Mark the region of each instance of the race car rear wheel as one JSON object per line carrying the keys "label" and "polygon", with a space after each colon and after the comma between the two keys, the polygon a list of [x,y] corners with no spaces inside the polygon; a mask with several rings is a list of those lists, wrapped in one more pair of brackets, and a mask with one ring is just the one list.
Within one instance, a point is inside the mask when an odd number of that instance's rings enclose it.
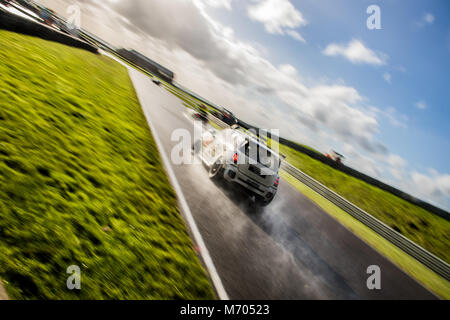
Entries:
{"label": "race car rear wheel", "polygon": [[201,142],[202,141],[198,140],[194,142],[191,147],[191,151],[192,155],[196,154],[200,151],[201,143]]}
{"label": "race car rear wheel", "polygon": [[209,178],[212,179],[218,179],[223,173],[223,162],[219,159],[210,167],[209,174]]}

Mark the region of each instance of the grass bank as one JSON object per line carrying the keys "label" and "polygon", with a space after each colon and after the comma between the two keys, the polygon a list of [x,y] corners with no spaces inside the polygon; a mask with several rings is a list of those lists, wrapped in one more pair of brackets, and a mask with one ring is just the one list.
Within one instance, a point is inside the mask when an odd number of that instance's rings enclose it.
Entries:
{"label": "grass bank", "polygon": [[[199,262],[177,207],[175,195],[164,172],[158,152],[140,107],[126,69],[111,59],[55,43],[0,30],[0,277],[11,298],[26,299],[192,299],[215,298],[207,276]],[[81,267],[81,290],[70,291],[66,288],[67,268],[70,264]]]}

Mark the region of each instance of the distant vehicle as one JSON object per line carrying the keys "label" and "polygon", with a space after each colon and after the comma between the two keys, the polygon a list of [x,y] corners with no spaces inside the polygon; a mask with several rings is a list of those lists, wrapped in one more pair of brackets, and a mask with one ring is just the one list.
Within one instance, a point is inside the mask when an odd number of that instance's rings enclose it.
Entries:
{"label": "distant vehicle", "polygon": [[225,123],[230,126],[237,124],[238,124],[238,120],[237,119],[232,112],[224,108],[223,108],[219,111],[215,111],[211,113],[216,117]]}
{"label": "distant vehicle", "polygon": [[200,104],[196,107],[196,111],[198,111],[194,113],[195,118],[198,120],[202,121],[203,123],[207,123],[208,121],[208,116],[206,111],[204,110],[207,109],[205,105]]}
{"label": "distant vehicle", "polygon": [[50,9],[46,8],[42,8],[40,14],[41,18],[43,19],[45,24],[49,26],[53,26],[55,25],[54,12]]}
{"label": "distant vehicle", "polygon": [[239,184],[248,190],[251,196],[255,196],[255,203],[260,206],[266,206],[270,204],[274,198],[277,192],[280,178],[279,173],[279,169],[281,162],[279,155],[275,153],[266,146],[258,141],[238,130],[234,127],[220,131],[212,129],[204,133],[201,140],[194,142],[192,147],[193,153],[197,153],[204,164],[208,167],[210,179],[223,179]]}
{"label": "distant vehicle", "polygon": [[231,126],[237,124],[238,122],[237,118],[236,118],[232,112],[224,108],[223,107],[221,114],[221,120],[227,124]]}
{"label": "distant vehicle", "polygon": [[339,164],[343,164],[342,163],[345,158],[343,155],[333,150],[328,154],[326,154],[326,157],[330,159],[331,159]]}
{"label": "distant vehicle", "polygon": [[175,77],[174,73],[160,64],[144,55],[134,50],[129,50],[123,48],[115,50],[115,52],[127,60],[149,72],[156,75],[161,79],[168,83],[172,83]]}
{"label": "distant vehicle", "polygon": [[152,82],[159,86],[161,84],[160,80],[159,80],[155,78],[154,79],[153,77]]}
{"label": "distant vehicle", "polygon": [[12,0],[0,0],[0,4],[4,5],[5,6],[9,6],[9,2]]}

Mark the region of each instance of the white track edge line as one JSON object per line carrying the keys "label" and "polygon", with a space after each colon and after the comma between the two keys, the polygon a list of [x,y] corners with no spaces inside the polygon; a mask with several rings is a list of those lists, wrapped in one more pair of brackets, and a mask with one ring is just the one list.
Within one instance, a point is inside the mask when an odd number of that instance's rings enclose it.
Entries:
{"label": "white track edge line", "polygon": [[[178,198],[181,208],[185,214],[188,223],[195,240],[200,249],[202,258],[209,273],[214,286],[218,295],[221,300],[230,300],[227,294],[210,255],[188,205],[171,165],[166,153],[153,124],[151,118],[143,106],[144,105],[140,95],[136,91],[140,104],[150,128],[162,158],[163,162],[173,186],[178,196]],[[129,73],[134,72],[138,71],[129,69]],[[130,74],[131,79],[134,84],[133,76]]]}

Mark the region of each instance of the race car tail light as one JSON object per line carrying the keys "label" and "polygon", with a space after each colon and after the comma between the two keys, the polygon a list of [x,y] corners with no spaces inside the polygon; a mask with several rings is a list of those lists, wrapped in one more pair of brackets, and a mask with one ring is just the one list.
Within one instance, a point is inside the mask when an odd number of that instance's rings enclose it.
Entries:
{"label": "race car tail light", "polygon": [[232,158],[233,161],[236,165],[238,161],[238,155],[239,154],[235,153]]}
{"label": "race car tail light", "polygon": [[278,177],[274,184],[275,187],[278,187],[279,183],[279,179],[281,178]]}

